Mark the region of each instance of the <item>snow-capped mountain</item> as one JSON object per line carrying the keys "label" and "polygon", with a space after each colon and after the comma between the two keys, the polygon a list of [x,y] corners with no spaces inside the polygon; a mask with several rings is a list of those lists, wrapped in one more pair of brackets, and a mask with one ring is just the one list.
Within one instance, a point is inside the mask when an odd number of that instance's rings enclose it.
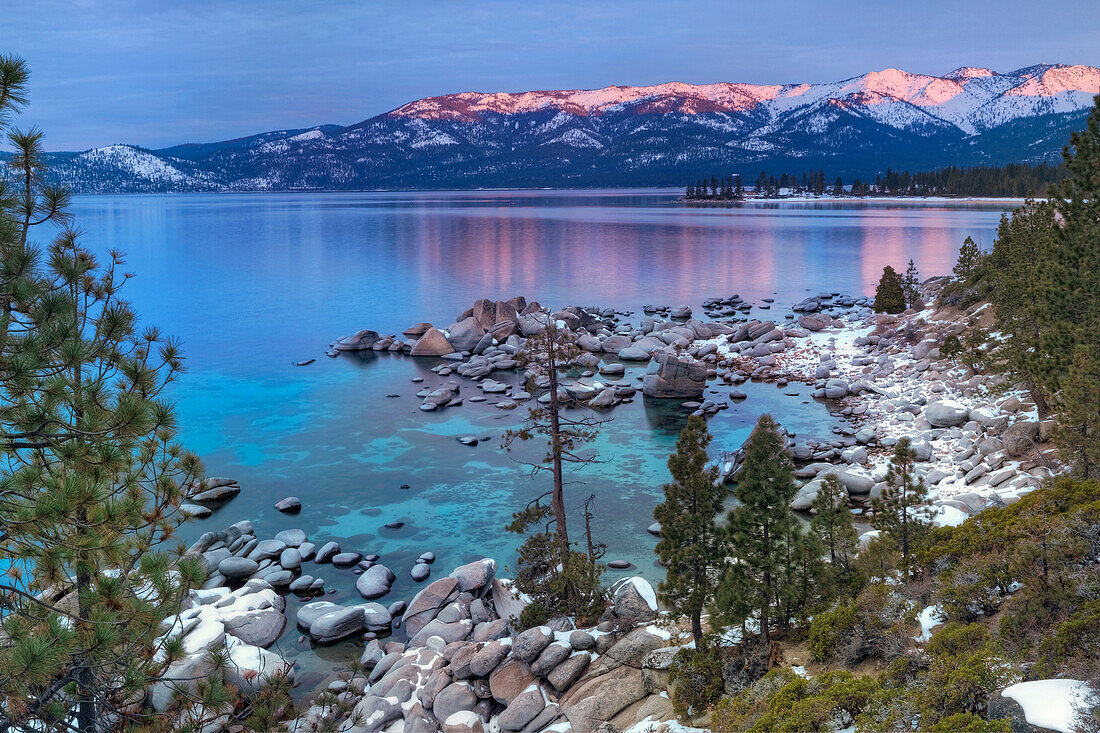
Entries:
{"label": "snow-capped mountain", "polygon": [[1057,159],[1071,131],[1080,128],[1100,89],[1100,68],[1043,64],[1005,73],[967,66],[938,77],[887,69],[832,83],[769,85],[722,83],[701,85],[673,82],[652,86],[614,86],[596,90],[464,93],[421,99],[357,124],[271,132],[236,140],[151,151],[121,145],[53,156],[53,175],[80,190],[100,191],[362,189],[366,188],[585,185],[678,185],[710,173],[823,169],[846,177],[874,175],[889,166],[910,169]]}

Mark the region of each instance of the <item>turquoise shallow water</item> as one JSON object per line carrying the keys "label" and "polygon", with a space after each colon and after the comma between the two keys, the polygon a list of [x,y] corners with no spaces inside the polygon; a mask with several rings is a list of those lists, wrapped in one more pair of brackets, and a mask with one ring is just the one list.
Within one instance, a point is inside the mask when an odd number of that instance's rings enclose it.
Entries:
{"label": "turquoise shallow water", "polygon": [[[679,192],[644,191],[155,195],[77,197],[72,210],[92,249],[122,248],[136,277],[125,292],[146,321],[181,339],[189,370],[174,389],[184,442],[204,459],[210,474],[237,477],[245,490],[211,519],[186,526],[185,539],[246,517],[255,520],[261,535],[300,525],[316,540],[337,539],[347,548],[379,553],[400,578],[387,602],[416,592],[406,573],[417,553],[436,551],[435,576],[483,554],[509,563],[517,539],[502,530],[512,512],[546,485],[518,462],[541,452],[532,445],[510,455],[499,449],[499,436],[522,416],[480,403],[423,414],[414,395],[422,386],[443,381],[429,371],[434,362],[374,353],[328,360],[322,352],[333,339],[365,327],[393,333],[424,319],[445,327],[478,297],[506,298],[519,294],[553,306],[594,304],[638,311],[646,302],[698,305],[705,297],[738,293],[750,302],[776,298],[775,316],[811,291],[871,292],[884,264],[902,268],[911,256],[926,275],[948,272],[964,237],[989,244],[1005,205],[964,203],[773,203],[726,209],[687,209],[673,203]],[[657,579],[648,527],[668,473],[664,464],[687,415],[681,407],[640,400],[614,409],[596,444],[605,462],[579,473],[568,490],[574,509],[591,493],[597,494],[595,533],[610,546],[609,557],[632,560],[641,574]],[[825,408],[806,397],[788,397],[771,385],[747,385],[748,399],[711,419],[716,449],[735,450],[762,411],[772,412],[789,429],[805,435],[826,435],[835,423]],[[350,573],[327,566],[320,574],[338,591],[335,600],[355,597]],[[305,509],[295,518],[276,513],[271,504],[287,495],[301,496]],[[494,438],[474,448],[462,447],[454,437],[470,433]],[[335,647],[322,655],[340,659],[349,652]],[[407,522],[399,531],[381,526],[394,520]],[[624,381],[631,382],[643,369],[632,366]],[[315,364],[295,368],[294,361],[315,357]],[[297,634],[290,628],[283,644],[292,647]]]}

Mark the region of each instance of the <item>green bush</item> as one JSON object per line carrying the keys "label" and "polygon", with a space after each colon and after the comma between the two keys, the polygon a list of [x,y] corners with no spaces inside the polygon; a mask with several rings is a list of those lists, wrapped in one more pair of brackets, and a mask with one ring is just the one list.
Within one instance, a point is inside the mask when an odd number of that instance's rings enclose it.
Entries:
{"label": "green bush", "polygon": [[957,713],[939,720],[928,729],[932,733],[1011,733],[1012,728],[1009,720],[1005,719],[987,720],[973,713]]}
{"label": "green bush", "polygon": [[959,338],[956,334],[952,333],[944,337],[939,350],[942,357],[949,360],[954,361],[960,356],[963,350],[963,345]]}
{"label": "green bush", "polygon": [[808,634],[808,645],[814,660],[825,662],[830,661],[835,658],[840,643],[843,638],[850,635],[856,624],[856,607],[854,602],[842,604],[831,610],[818,614],[811,623]]}
{"label": "green bush", "polygon": [[939,576],[939,599],[947,619],[969,623],[996,612],[1008,595],[1013,581],[1009,560],[1005,553],[995,552],[988,555],[965,558]]}
{"label": "green bush", "polygon": [[550,616],[548,609],[541,602],[535,601],[525,606],[521,612],[517,622],[519,629],[524,630],[543,625],[549,620]]}
{"label": "green bush", "polygon": [[1080,607],[1069,619],[1058,626],[1054,633],[1043,638],[1038,647],[1039,660],[1032,672],[1038,678],[1064,675],[1084,679],[1100,677],[1100,600],[1093,600]]}
{"label": "green bush", "polygon": [[827,662],[837,661],[853,666],[868,658],[890,660],[901,654],[908,644],[909,626],[915,621],[909,601],[896,594],[886,583],[872,583],[865,588],[857,598],[816,616],[810,626],[808,636],[810,652],[816,660]]}
{"label": "green bush", "polygon": [[678,717],[697,716],[717,703],[723,693],[723,665],[720,646],[702,650],[684,648],[675,655],[669,671],[669,684],[674,712]]}
{"label": "green bush", "polygon": [[934,724],[946,718],[962,713],[984,715],[990,697],[999,690],[1016,681],[1018,675],[1010,665],[999,656],[987,629],[979,624],[964,625],[951,623],[936,633],[929,642],[926,650],[930,658],[929,666],[916,693],[926,724]]}
{"label": "green bush", "polygon": [[850,725],[863,710],[876,693],[877,682],[871,677],[857,677],[848,672],[828,672],[809,679],[798,676],[788,669],[774,670],[748,689],[734,697],[720,701],[710,721],[710,729],[717,731],[803,731],[811,733]]}

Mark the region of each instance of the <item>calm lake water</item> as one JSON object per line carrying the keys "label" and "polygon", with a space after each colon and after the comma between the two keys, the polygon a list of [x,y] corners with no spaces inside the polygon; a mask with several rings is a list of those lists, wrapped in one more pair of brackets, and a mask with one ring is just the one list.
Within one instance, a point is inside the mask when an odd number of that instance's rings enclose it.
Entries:
{"label": "calm lake water", "polygon": [[[137,274],[125,291],[143,318],[182,340],[189,371],[174,390],[185,444],[203,458],[210,474],[237,477],[245,490],[211,519],[186,526],[185,537],[250,517],[263,537],[297,525],[317,540],[336,539],[347,549],[379,553],[400,578],[387,602],[416,592],[406,573],[417,554],[430,549],[439,555],[433,577],[475,557],[492,556],[509,563],[517,539],[502,530],[512,512],[544,489],[546,477],[533,478],[519,462],[538,453],[534,448],[509,454],[499,449],[499,434],[518,423],[524,409],[503,413],[483,403],[423,414],[411,378],[420,375],[427,385],[443,381],[427,370],[436,363],[382,353],[327,359],[322,353],[334,338],[365,328],[394,333],[424,319],[444,327],[479,297],[506,298],[520,294],[554,307],[595,304],[639,312],[645,303],[698,305],[705,297],[738,293],[750,303],[775,297],[774,318],[809,292],[871,293],[886,263],[902,270],[911,257],[925,276],[948,272],[966,235],[988,246],[1007,203],[759,203],[730,208],[686,208],[674,203],[680,191],[646,191],[151,195],[77,197],[74,220],[93,249],[119,248],[128,253],[127,269]],[[665,463],[688,411],[640,399],[615,409],[596,444],[605,463],[578,473],[568,491],[574,506],[596,493],[596,535],[610,546],[608,557],[634,561],[640,574],[657,579],[647,527],[668,475]],[[786,397],[772,385],[748,385],[749,399],[711,419],[717,449],[739,446],[760,413],[769,410],[789,429],[805,435],[827,435],[835,422],[824,407],[808,397]],[[356,598],[351,573],[327,567],[320,573],[337,592],[335,600]],[[271,505],[286,495],[301,496],[305,509],[297,518],[280,515]],[[472,449],[458,444],[454,437],[470,433],[494,438]],[[407,523],[400,531],[382,527],[393,520]],[[318,360],[307,368],[292,365],[309,357]],[[628,382],[644,370],[631,367]]]}

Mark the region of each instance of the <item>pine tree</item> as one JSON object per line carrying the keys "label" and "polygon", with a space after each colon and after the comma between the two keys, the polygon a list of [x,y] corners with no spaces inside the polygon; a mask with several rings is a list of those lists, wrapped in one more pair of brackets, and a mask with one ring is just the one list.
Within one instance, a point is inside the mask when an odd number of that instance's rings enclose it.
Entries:
{"label": "pine tree", "polygon": [[909,308],[914,308],[921,301],[919,272],[913,260],[910,258],[903,282],[903,288],[906,305]]}
{"label": "pine tree", "polygon": [[902,552],[902,566],[908,573],[911,569],[911,552],[929,525],[930,516],[927,489],[923,479],[915,476],[912,469],[917,456],[908,438],[902,438],[897,442],[887,475],[887,485],[882,492],[881,497],[872,501],[873,518],[872,525],[877,529],[889,533],[896,541]]}
{"label": "pine tree", "polygon": [[1068,370],[1073,350],[1066,292],[1074,290],[1073,275],[1059,276],[1057,272],[1061,265],[1059,228],[1053,207],[1047,202],[1029,201],[1009,218],[1002,217],[996,240],[987,258],[984,278],[995,321],[995,327],[1002,337],[990,342],[989,359],[992,367],[999,372],[1010,374],[1027,386],[1042,418],[1051,412],[1050,401],[1061,390],[1060,379]]}
{"label": "pine tree", "polygon": [[882,276],[876,290],[874,305],[874,310],[878,312],[892,313],[900,313],[905,310],[905,298],[902,277],[890,265],[884,267]]}
{"label": "pine tree", "polygon": [[508,450],[517,442],[543,437],[547,443],[547,453],[541,461],[530,466],[534,475],[549,470],[552,480],[551,488],[534,499],[514,515],[508,530],[528,537],[520,548],[515,574],[517,589],[539,600],[539,605],[550,613],[562,613],[582,617],[595,610],[602,597],[599,579],[601,572],[589,541],[589,553],[574,552],[569,538],[564,491],[564,465],[568,463],[586,465],[599,460],[595,454],[578,450],[580,446],[594,439],[603,420],[589,416],[572,418],[563,411],[559,398],[559,370],[567,368],[581,353],[573,334],[544,312],[541,332],[529,336],[516,361],[528,371],[527,390],[533,394],[545,388],[549,398],[547,404],[532,408],[522,428],[505,432],[503,444]]}
{"label": "pine tree", "polygon": [[1062,400],[1064,405],[1054,435],[1062,455],[1081,477],[1087,479],[1100,479],[1100,362],[1094,349],[1082,344],[1078,348],[1067,374],[1061,381],[1063,389]]}
{"label": "pine tree", "polygon": [[716,607],[721,620],[728,624],[744,624],[754,613],[758,614],[760,631],[765,641],[770,641],[773,607],[780,601],[788,550],[788,539],[795,520],[789,505],[797,489],[793,479],[793,467],[786,445],[786,440],[770,415],[762,414],[748,439],[735,493],[741,504],[729,513],[728,540],[730,557],[735,558],[723,574],[717,595]]}
{"label": "pine tree", "polygon": [[845,192],[844,189],[842,179],[838,176],[835,180],[832,193],[833,196],[843,196]]}
{"label": "pine tree", "polygon": [[[1085,130],[1073,134],[1064,153],[1065,167],[1070,175],[1063,183],[1051,186],[1048,192],[1052,206],[1061,218],[1063,224],[1057,231],[1057,256],[1050,264],[1050,278],[1056,283],[1051,294],[1052,306],[1048,315],[1050,325],[1047,352],[1054,356],[1039,375],[1052,393],[1055,386],[1063,388],[1059,402],[1061,430],[1055,435],[1064,453],[1079,457],[1078,472],[1091,476],[1098,475],[1096,442],[1100,435],[1097,429],[1095,408],[1100,387],[1100,283],[1097,274],[1100,270],[1100,227],[1100,96],[1096,96]],[[1058,372],[1064,364],[1065,374]]]}
{"label": "pine tree", "polygon": [[[0,479],[0,561],[9,569],[0,587],[0,691],[4,698],[0,727],[25,730],[72,729],[82,733],[156,725],[156,714],[133,704],[183,651],[179,640],[165,640],[161,621],[178,612],[190,589],[206,580],[197,560],[164,549],[183,517],[179,509],[183,486],[197,479],[202,467],[177,444],[173,406],[159,397],[182,369],[178,348],[152,328],[139,329],[137,313],[121,298],[123,257],[117,251],[100,263],[69,226],[68,191],[44,184],[42,133],[12,131],[14,182],[0,191],[0,318],[0,446],[5,462]],[[0,126],[26,103],[26,63],[8,56],[0,57]],[[59,232],[43,253],[34,241],[39,225],[49,221]]]}
{"label": "pine tree", "polygon": [[701,416],[691,416],[680,434],[676,451],[667,462],[674,482],[664,485],[665,501],[655,508],[654,516],[661,526],[661,538],[655,550],[666,569],[666,580],[659,585],[659,593],[664,604],[671,614],[690,616],[696,649],[703,649],[702,611],[712,601],[718,575],[725,558],[723,535],[716,522],[727,493],[719,481],[717,466],[708,467],[706,449],[712,439]]}
{"label": "pine tree", "polygon": [[811,528],[820,538],[835,573],[847,572],[850,566],[850,562],[855,553],[858,538],[849,509],[849,496],[847,490],[835,474],[828,474],[812,503],[815,514],[811,522]]}
{"label": "pine tree", "polygon": [[787,626],[792,619],[805,619],[816,602],[826,597],[829,589],[828,577],[822,557],[824,552],[822,541],[815,532],[804,530],[796,521],[789,525],[784,544],[784,555],[782,576],[776,606],[783,609],[778,621],[781,626]]}
{"label": "pine tree", "polygon": [[981,257],[981,251],[977,245],[970,236],[967,236],[960,249],[956,263],[953,268],[953,272],[956,280],[962,283],[966,283],[969,279],[975,270]]}

